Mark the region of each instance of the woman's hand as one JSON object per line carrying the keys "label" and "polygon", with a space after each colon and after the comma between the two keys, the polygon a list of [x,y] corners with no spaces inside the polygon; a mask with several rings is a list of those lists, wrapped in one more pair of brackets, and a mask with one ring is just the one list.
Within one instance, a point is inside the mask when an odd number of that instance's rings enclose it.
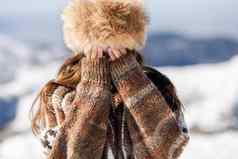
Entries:
{"label": "woman's hand", "polygon": [[127,50],[122,48],[123,49],[109,48],[105,50],[104,50],[101,48],[96,48],[94,49],[88,53],[86,54],[87,58],[92,59],[101,58],[105,55],[106,56],[108,56],[110,61],[114,61],[127,54]]}
{"label": "woman's hand", "polygon": [[123,49],[110,48],[109,47],[107,51],[111,61],[116,61],[114,60],[118,59],[124,55],[128,54],[127,53],[127,50],[122,48]]}
{"label": "woman's hand", "polygon": [[91,50],[86,54],[86,58],[89,60],[93,60],[98,58],[102,58],[103,56],[103,49],[101,48],[95,48]]}

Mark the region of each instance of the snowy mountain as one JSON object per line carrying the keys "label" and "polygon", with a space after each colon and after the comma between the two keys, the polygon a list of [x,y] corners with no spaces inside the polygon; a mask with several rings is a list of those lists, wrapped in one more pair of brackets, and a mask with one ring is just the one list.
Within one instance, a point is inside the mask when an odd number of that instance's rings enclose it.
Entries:
{"label": "snowy mountain", "polygon": [[156,66],[163,66],[172,65],[179,66],[195,64],[208,63],[215,63],[224,61],[229,59],[238,54],[238,40],[231,38],[214,37],[206,38],[194,38],[171,32],[163,32],[155,34],[151,34],[148,38],[146,46],[144,51],[145,53],[145,61],[149,64]]}
{"label": "snowy mountain", "polygon": [[14,79],[17,72],[20,67],[31,65],[38,65],[61,59],[67,55],[67,53],[61,48],[55,45],[49,43],[37,42],[30,46],[28,45],[31,43],[24,43],[17,40],[14,40],[8,36],[2,35],[0,33],[0,69],[1,73],[0,84],[6,82],[8,82]]}
{"label": "snowy mountain", "polygon": [[[169,76],[176,86],[179,96],[185,106],[185,112],[186,118],[191,129],[191,140],[189,145],[185,150],[185,152],[181,158],[188,159],[206,159],[210,158],[227,159],[236,159],[235,151],[238,140],[238,101],[236,95],[238,92],[238,56],[234,56],[232,59],[225,62],[214,64],[203,64],[179,67],[159,67],[157,69]],[[19,42],[2,36],[1,39],[1,47],[0,56],[6,59],[1,61],[0,66],[4,69],[6,65],[12,65],[12,71],[9,75],[1,76],[4,80],[0,83],[1,90],[0,97],[0,121],[1,127],[7,127],[0,132],[0,159],[36,158],[40,158],[40,149],[39,142],[33,136],[30,131],[29,112],[31,105],[37,92],[46,81],[53,78],[62,61],[65,54],[63,53],[56,56],[54,47],[40,47],[28,46]],[[8,125],[10,119],[16,119]],[[218,157],[214,152],[218,152],[221,154]],[[226,142],[227,148],[223,149]],[[9,153],[14,150],[18,150],[13,153]]]}
{"label": "snowy mountain", "polygon": [[[213,0],[208,1],[206,0],[194,1],[182,0],[178,1],[156,0],[149,0],[145,2],[146,9],[151,18],[148,30],[150,34],[145,51],[146,53],[145,59],[147,63],[157,66],[178,65],[186,65],[204,63],[210,63],[221,62],[229,59],[238,53],[238,38],[237,22],[238,12],[236,8],[238,8],[238,1],[234,0],[221,0],[217,1]],[[37,45],[47,45],[47,47],[51,47],[57,45],[55,48],[59,49],[58,52],[65,53],[63,41],[61,13],[64,7],[70,0],[56,1],[36,1],[23,0],[19,2],[12,0],[7,0],[4,5],[0,6],[0,34],[4,34],[20,41],[26,43],[30,46]],[[34,50],[38,50],[38,48],[34,48]]]}
{"label": "snowy mountain", "polygon": [[176,86],[178,93],[184,104],[186,108],[186,112],[189,124],[193,131],[199,133],[219,133],[224,131],[233,130],[238,130],[237,110],[238,97],[237,99],[238,87],[238,56],[237,56],[226,62],[218,64],[204,64],[175,68],[162,68],[161,70],[167,74],[172,80]]}

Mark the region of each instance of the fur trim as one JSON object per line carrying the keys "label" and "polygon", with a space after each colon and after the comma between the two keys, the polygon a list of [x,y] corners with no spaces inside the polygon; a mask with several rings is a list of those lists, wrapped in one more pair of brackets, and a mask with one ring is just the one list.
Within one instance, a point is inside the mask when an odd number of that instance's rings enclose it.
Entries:
{"label": "fur trim", "polygon": [[62,16],[64,23],[64,37],[66,45],[74,52],[87,52],[94,47],[101,47],[105,49],[109,47],[116,48],[125,48],[138,50],[144,47],[146,36],[147,17],[144,12],[143,3],[141,0],[72,0],[68,6],[65,9]]}

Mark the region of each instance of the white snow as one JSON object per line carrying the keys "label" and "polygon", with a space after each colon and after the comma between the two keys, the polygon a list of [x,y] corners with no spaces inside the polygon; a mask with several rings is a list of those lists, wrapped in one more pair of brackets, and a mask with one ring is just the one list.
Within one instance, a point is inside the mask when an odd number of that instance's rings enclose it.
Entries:
{"label": "white snow", "polygon": [[192,135],[190,141],[189,145],[186,147],[184,153],[181,155],[180,159],[237,159],[237,153],[238,133],[236,132],[228,132],[217,135],[210,136],[198,135]]}
{"label": "white snow", "polygon": [[233,108],[238,101],[237,95],[238,91],[238,57],[234,57],[232,60],[219,64],[211,64],[191,66],[176,68],[168,68],[158,69],[160,70],[169,76],[176,86],[178,93],[184,104],[186,108],[186,115],[188,119],[188,124],[192,126],[197,126],[208,131],[212,131],[224,129],[232,126],[232,117],[231,112]]}
{"label": "white snow", "polygon": [[5,141],[1,143],[0,152],[0,159],[33,159],[31,158],[38,159],[42,159],[41,148],[41,146],[38,140],[31,135],[33,134],[28,133],[27,134],[21,135],[16,136],[6,140]]}

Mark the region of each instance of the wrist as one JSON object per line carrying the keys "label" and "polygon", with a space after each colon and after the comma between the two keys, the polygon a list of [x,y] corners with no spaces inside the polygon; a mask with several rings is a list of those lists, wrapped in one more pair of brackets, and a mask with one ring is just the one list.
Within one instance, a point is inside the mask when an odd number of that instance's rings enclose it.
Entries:
{"label": "wrist", "polygon": [[111,65],[111,75],[114,82],[115,82],[123,78],[127,74],[132,71],[136,68],[140,67],[140,65],[137,61],[135,56],[132,54],[128,54],[124,56],[119,59],[116,59],[118,60],[112,62]]}
{"label": "wrist", "polygon": [[91,60],[84,58],[83,60],[82,58],[81,71],[81,81],[84,82],[88,82],[93,83],[104,86],[108,86],[110,83],[110,70],[109,63],[107,59],[103,57],[104,58],[90,59]]}

